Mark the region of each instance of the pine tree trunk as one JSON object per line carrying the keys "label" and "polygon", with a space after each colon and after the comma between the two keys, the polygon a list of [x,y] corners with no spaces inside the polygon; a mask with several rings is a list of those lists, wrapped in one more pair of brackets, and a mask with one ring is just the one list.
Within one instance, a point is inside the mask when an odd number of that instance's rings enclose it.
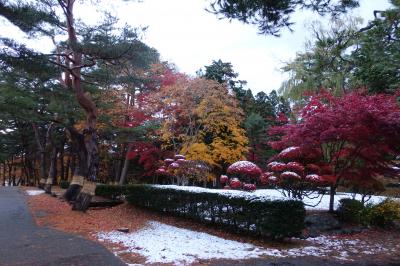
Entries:
{"label": "pine tree trunk", "polygon": [[69,171],[71,164],[71,156],[68,156],[68,157],[65,169],[65,173],[62,177],[63,180],[68,180],[69,178]]}
{"label": "pine tree trunk", "polygon": [[50,165],[48,177],[46,181],[45,190],[46,193],[51,194],[51,188],[56,178],[57,174],[57,149],[53,144],[52,153],[51,151]]}
{"label": "pine tree trunk", "polygon": [[131,149],[131,147],[129,146],[125,155],[124,165],[122,170],[121,175],[119,179],[119,185],[123,185],[125,182],[127,172],[129,167],[129,163],[128,154],[130,153]]}
{"label": "pine tree trunk", "polygon": [[82,134],[79,133],[76,129],[72,128],[67,128],[67,132],[71,141],[72,150],[75,152],[76,156],[77,164],[74,163],[74,167],[72,180],[69,186],[64,195],[64,197],[67,201],[72,202],[76,200],[79,193],[83,185],[84,178],[87,176],[87,154],[84,142],[84,138]]}
{"label": "pine tree trunk", "polygon": [[6,164],[4,161],[3,166],[3,186],[5,186],[6,182]]}
{"label": "pine tree trunk", "polygon": [[65,179],[64,178],[65,171],[64,160],[64,151],[65,139],[63,139],[62,143],[61,143],[59,156],[60,168],[60,173],[59,175],[61,180]]}
{"label": "pine tree trunk", "polygon": [[99,157],[97,143],[97,133],[96,129],[97,115],[97,108],[90,95],[83,90],[81,77],[82,59],[82,53],[76,49],[78,42],[74,24],[74,20],[73,7],[76,0],[67,0],[59,3],[63,5],[67,22],[68,41],[72,54],[72,59],[68,61],[69,65],[69,69],[65,74],[65,84],[73,89],[77,101],[84,111],[86,116],[86,127],[81,135],[75,129],[70,128],[69,132],[72,140],[76,144],[75,149],[78,155],[78,167],[74,174],[74,178],[86,178],[84,184],[75,184],[71,183],[68,193],[66,193],[66,198],[74,198],[76,193],[76,189],[81,190],[72,206],[73,210],[77,210],[84,211],[88,208],[95,189],[95,182],[97,177],[99,162]]}

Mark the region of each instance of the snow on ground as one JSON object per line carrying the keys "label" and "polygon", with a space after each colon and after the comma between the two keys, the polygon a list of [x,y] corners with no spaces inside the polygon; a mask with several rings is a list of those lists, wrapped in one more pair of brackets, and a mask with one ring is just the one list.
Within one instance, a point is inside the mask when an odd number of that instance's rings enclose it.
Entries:
{"label": "snow on ground", "polygon": [[31,196],[34,196],[42,194],[46,191],[43,190],[26,190],[26,193]]}
{"label": "snow on ground", "polygon": [[194,262],[198,259],[235,259],[254,258],[265,254],[265,250],[250,244],[242,243],[235,241],[227,240],[205,233],[193,231],[172,226],[153,221],[151,221],[146,228],[129,234],[118,232],[100,233],[97,235],[100,240],[106,240],[115,243],[119,243],[127,247],[128,251],[138,253],[148,258],[146,263],[172,263],[185,264]]}
{"label": "snow on ground", "polygon": [[[200,187],[190,186],[163,185],[154,185],[155,187],[167,189],[172,189],[188,191],[196,193],[208,192],[209,193],[217,193],[225,195],[231,197],[242,197],[253,200],[258,200],[262,201],[267,200],[289,200],[290,198],[284,196],[279,190],[273,189],[258,189],[253,192],[249,192],[236,190],[216,189],[209,189]],[[310,195],[310,198],[305,198],[304,202],[306,205],[306,209],[315,210],[329,210],[329,194],[323,195],[321,202],[317,206],[312,207],[317,204],[321,198],[315,193]],[[353,198],[354,194],[348,193],[340,193],[340,192],[335,195],[334,209],[338,207],[340,199],[345,198]],[[372,196],[368,202],[371,203],[376,204],[387,198],[383,196]],[[361,194],[355,194],[355,199],[361,200]]]}
{"label": "snow on ground", "polygon": [[127,251],[139,254],[147,258],[146,263],[172,263],[176,265],[186,265],[200,260],[223,259],[230,259],[234,260],[255,258],[260,257],[276,257],[327,256],[341,260],[352,260],[350,257],[375,254],[382,254],[395,251],[376,244],[371,244],[358,239],[344,239],[333,236],[322,236],[305,240],[297,240],[302,246],[295,248],[265,248],[246,243],[239,242],[225,239],[205,233],[180,228],[152,221],[146,227],[136,232],[128,233],[124,233],[115,231],[98,233],[97,238],[101,241],[107,241],[120,244],[126,247]]}

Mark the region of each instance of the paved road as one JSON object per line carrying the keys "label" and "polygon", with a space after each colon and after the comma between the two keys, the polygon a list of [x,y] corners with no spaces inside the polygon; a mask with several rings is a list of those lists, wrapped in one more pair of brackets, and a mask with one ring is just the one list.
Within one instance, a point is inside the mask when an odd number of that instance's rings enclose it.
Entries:
{"label": "paved road", "polygon": [[82,237],[57,231],[49,228],[41,227],[36,226],[26,204],[23,192],[14,187],[0,187],[0,266],[23,265],[38,265],[43,266],[58,265],[65,266],[69,265],[82,266],[90,265],[99,266],[121,266],[125,264],[100,244],[87,240]]}

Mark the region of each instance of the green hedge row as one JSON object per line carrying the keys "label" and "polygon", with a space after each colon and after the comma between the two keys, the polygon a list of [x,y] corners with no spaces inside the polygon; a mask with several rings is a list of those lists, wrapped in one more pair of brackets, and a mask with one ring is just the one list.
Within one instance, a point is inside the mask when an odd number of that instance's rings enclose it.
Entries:
{"label": "green hedge row", "polygon": [[[230,228],[237,232],[246,232],[277,239],[289,237],[299,236],[304,228],[305,210],[304,205],[301,201],[291,200],[271,200],[263,201],[241,197],[234,197],[222,194],[207,192],[201,192],[201,193],[169,188],[162,188],[146,185],[134,185],[125,187],[126,198],[131,204],[160,212],[164,212],[196,220],[207,223],[222,225]],[[115,187],[115,191],[119,190]]]}
{"label": "green hedge row", "polygon": [[117,199],[121,198],[121,196],[125,195],[128,187],[129,187],[129,185],[125,186],[115,185],[109,185],[97,184],[95,192],[95,195],[110,199]]}

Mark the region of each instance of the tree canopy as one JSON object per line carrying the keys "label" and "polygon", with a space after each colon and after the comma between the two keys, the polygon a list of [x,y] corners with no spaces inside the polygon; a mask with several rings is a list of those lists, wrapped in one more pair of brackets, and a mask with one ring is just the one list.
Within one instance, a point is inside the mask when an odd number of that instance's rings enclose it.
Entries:
{"label": "tree canopy", "polygon": [[254,1],[238,0],[213,0],[210,4],[210,11],[216,14],[218,14],[229,19],[236,19],[244,23],[257,25],[260,33],[278,36],[282,28],[290,28],[293,23],[290,18],[293,13],[300,9],[309,9],[321,15],[325,15],[328,14],[334,17],[347,12],[348,10],[359,6],[359,0],[342,0],[338,1],[326,0],[319,0],[315,1],[311,0],[299,0],[270,1],[258,0]]}

